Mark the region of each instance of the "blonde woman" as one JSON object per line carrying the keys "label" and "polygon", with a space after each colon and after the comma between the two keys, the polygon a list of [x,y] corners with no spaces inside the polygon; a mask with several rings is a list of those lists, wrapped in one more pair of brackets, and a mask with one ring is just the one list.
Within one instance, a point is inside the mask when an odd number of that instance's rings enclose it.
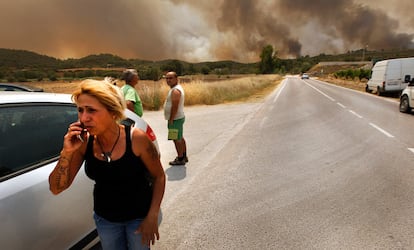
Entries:
{"label": "blonde woman", "polygon": [[77,106],[79,120],[71,123],[64,138],[63,146],[58,163],[50,175],[49,179],[50,189],[53,194],[58,194],[66,189],[71,185],[83,162],[85,162],[85,171],[88,177],[95,181],[94,192],[94,218],[103,249],[149,249],[149,246],[159,239],[158,224],[158,218],[165,187],[165,174],[159,158],[158,152],[154,145],[143,131],[134,127],[124,126],[119,123],[124,117],[125,102],[119,89],[108,81],[86,80],[80,84],[80,88],[72,94],[72,99]]}

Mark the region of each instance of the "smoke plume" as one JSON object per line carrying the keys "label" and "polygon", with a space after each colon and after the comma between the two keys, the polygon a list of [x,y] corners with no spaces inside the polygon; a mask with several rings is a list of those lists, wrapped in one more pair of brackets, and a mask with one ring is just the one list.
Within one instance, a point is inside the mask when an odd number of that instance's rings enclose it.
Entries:
{"label": "smoke plume", "polygon": [[261,50],[267,43],[273,46],[281,58],[292,58],[307,55],[342,53],[352,50],[364,49],[373,50],[414,48],[414,32],[412,11],[414,4],[413,0],[401,0],[397,3],[386,0],[240,0],[214,0],[204,1],[182,0],[121,0],[113,1],[91,0],[18,0],[1,2],[2,14],[0,47],[5,48],[29,50],[42,54],[59,58],[78,58],[92,54],[109,53],[126,58],[135,58],[151,60],[176,59],[192,62],[220,60],[233,60],[243,62],[258,61]]}

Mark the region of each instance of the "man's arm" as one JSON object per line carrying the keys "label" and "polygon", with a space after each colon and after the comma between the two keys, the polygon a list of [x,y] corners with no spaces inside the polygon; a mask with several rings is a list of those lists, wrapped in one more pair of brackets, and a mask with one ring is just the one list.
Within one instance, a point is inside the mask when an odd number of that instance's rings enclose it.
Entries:
{"label": "man's arm", "polygon": [[171,94],[171,104],[172,102],[171,110],[170,114],[169,123],[172,124],[178,110],[178,107],[181,96],[181,92],[177,89],[174,89]]}
{"label": "man's arm", "polygon": [[134,106],[134,102],[129,100],[126,100],[126,107],[130,110],[135,113]]}

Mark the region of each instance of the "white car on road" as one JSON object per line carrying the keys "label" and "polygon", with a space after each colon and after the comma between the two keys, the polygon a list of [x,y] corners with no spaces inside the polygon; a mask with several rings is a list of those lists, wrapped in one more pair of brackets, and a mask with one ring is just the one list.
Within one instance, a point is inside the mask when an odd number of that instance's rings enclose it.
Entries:
{"label": "white car on road", "polygon": [[414,107],[414,77],[403,91],[400,97],[400,103],[399,108],[400,112],[408,113],[412,112],[411,111]]}
{"label": "white car on road", "polygon": [[[63,137],[67,130],[69,124],[77,120],[77,109],[70,99],[70,95],[64,94],[0,91],[0,232],[0,249],[67,249],[72,248],[79,249],[97,242],[97,235],[92,217],[92,198],[93,182],[86,177],[82,168],[71,187],[56,197],[49,190],[48,178],[50,173],[55,166],[63,141]],[[127,117],[135,122],[135,126],[145,131],[158,148],[156,137],[151,128],[145,121],[130,111],[126,110]]]}

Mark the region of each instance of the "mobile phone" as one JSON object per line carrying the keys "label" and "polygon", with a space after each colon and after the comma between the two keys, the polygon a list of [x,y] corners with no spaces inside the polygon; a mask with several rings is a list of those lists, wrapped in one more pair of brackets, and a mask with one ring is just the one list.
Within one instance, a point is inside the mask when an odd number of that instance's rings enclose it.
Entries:
{"label": "mobile phone", "polygon": [[85,139],[83,139],[87,131],[84,127],[84,125],[85,124],[81,123],[82,130],[80,135],[77,135],[77,137],[83,144],[84,140]]}

